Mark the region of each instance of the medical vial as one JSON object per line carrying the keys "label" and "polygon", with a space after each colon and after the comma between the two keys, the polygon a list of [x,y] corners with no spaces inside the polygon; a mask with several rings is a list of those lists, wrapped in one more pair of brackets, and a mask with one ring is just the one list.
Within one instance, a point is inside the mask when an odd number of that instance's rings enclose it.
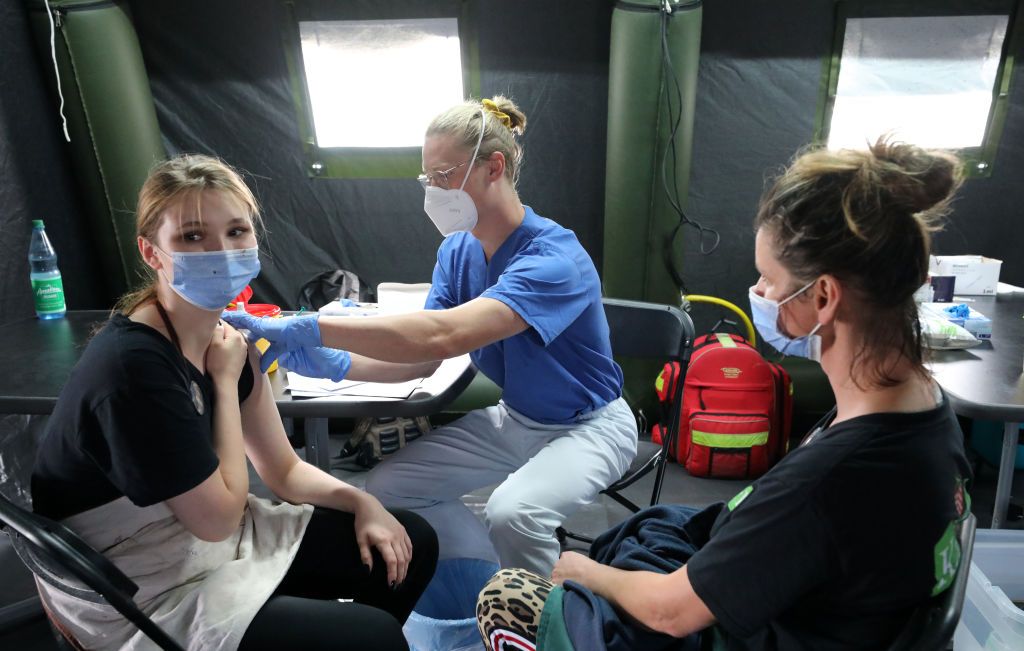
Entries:
{"label": "medical vial", "polygon": [[61,275],[57,265],[57,255],[45,232],[43,220],[34,220],[29,252],[30,278],[37,316],[41,319],[53,319],[65,317],[66,307]]}

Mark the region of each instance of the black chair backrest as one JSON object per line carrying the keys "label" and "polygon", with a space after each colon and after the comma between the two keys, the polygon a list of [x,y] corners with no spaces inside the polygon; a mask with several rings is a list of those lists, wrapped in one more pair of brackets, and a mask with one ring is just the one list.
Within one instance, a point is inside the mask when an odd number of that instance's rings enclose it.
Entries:
{"label": "black chair backrest", "polygon": [[0,526],[11,538],[14,548],[24,563],[39,579],[60,590],[79,598],[98,603],[105,601],[133,623],[164,650],[181,651],[182,647],[174,641],[139,609],[132,598],[138,590],[138,586],[105,557],[90,547],[73,532],[63,525],[19,507],[0,494]]}
{"label": "black chair backrest", "polygon": [[958,537],[961,550],[960,562],[952,584],[944,591],[914,612],[894,642],[889,646],[888,651],[928,651],[945,649],[952,638],[961,615],[968,581],[976,529],[976,517],[970,513],[967,518],[961,523]]}
{"label": "black chair backrest", "polygon": [[667,429],[657,456],[646,460],[641,467],[631,471],[603,492],[634,512],[641,508],[618,492],[636,481],[651,470],[657,470],[650,501],[652,506],[659,502],[667,465],[672,456],[679,434],[679,426],[684,380],[695,336],[694,327],[689,315],[678,308],[667,305],[619,299],[605,298],[603,302],[610,329],[611,346],[614,356],[641,359],[655,359],[661,362],[674,361],[679,363],[681,371],[670,399],[670,408],[665,416]]}
{"label": "black chair backrest", "polygon": [[[688,315],[679,309],[668,305],[604,297],[603,304],[610,332],[610,342],[614,356],[637,359],[679,362],[684,374],[694,338],[694,327]],[[667,464],[677,435],[683,383],[682,373],[672,397],[672,407],[668,416],[668,435],[664,436],[660,446],[639,456],[622,477],[601,492],[635,513],[643,508],[621,492],[652,471],[656,472],[649,504],[653,506],[659,501]],[[558,527],[555,534],[563,545],[570,539],[590,544],[594,539]]]}
{"label": "black chair backrest", "polygon": [[609,324],[612,349],[616,356],[680,361],[687,360],[694,337],[694,326],[689,316],[678,308],[667,305],[621,299],[605,298],[603,302],[606,315]]}

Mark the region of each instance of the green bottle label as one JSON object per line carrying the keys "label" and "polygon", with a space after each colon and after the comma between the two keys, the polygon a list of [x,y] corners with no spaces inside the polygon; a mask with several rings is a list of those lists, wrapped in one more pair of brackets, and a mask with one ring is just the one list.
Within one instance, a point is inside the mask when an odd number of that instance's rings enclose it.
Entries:
{"label": "green bottle label", "polygon": [[48,279],[34,279],[31,281],[36,311],[40,313],[51,313],[64,311],[66,308],[62,283],[62,279],[59,277]]}

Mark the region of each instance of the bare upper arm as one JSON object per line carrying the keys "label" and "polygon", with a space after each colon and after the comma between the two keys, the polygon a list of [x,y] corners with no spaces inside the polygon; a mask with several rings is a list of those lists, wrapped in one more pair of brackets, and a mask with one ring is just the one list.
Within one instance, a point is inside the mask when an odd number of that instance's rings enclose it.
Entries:
{"label": "bare upper arm", "polygon": [[169,499],[164,502],[179,521],[194,535],[202,540],[217,542],[224,540],[238,527],[240,520],[234,522],[230,514],[237,513],[234,498],[225,484],[219,470],[215,470],[210,476],[198,485],[186,492]]}
{"label": "bare upper arm", "polygon": [[665,613],[669,623],[665,628],[665,632],[676,637],[682,637],[706,628],[715,622],[715,617],[706,604],[694,590],[688,575],[688,569],[685,565],[667,576],[669,588],[663,602],[671,605],[672,610]]}
{"label": "bare upper arm", "polygon": [[266,486],[283,498],[279,491],[285,478],[295,464],[301,461],[288,440],[280,414],[275,403],[268,376],[260,371],[258,352],[253,344],[249,345],[249,362],[254,372],[254,384],[252,392],[241,404],[241,414],[243,437],[247,456]]}
{"label": "bare upper arm", "polygon": [[499,300],[485,297],[480,297],[451,309],[437,312],[438,317],[442,319],[449,328],[451,350],[447,356],[452,357],[469,352],[498,341],[511,337],[528,329],[529,325],[520,315],[507,305]]}

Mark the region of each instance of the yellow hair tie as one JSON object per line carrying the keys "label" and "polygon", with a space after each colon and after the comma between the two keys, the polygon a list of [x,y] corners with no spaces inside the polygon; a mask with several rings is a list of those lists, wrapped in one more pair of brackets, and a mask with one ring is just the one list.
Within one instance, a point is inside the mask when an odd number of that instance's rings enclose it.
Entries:
{"label": "yellow hair tie", "polygon": [[484,109],[489,113],[496,117],[507,128],[512,129],[512,121],[509,115],[501,111],[493,101],[489,99],[483,99],[481,103]]}

